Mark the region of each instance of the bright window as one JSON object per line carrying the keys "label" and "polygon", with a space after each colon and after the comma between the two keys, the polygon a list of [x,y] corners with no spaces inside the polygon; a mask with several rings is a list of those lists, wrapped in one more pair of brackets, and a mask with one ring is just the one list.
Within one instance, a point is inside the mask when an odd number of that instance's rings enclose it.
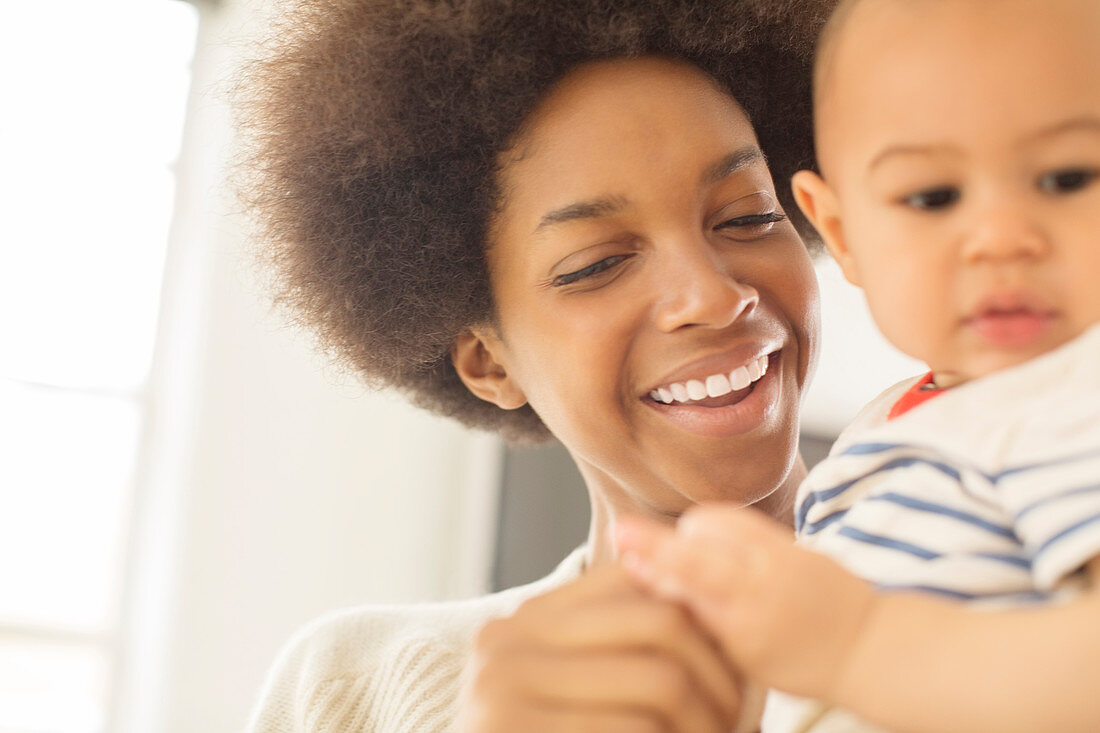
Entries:
{"label": "bright window", "polygon": [[146,399],[144,388],[153,352],[166,241],[174,197],[174,163],[179,149],[198,22],[196,8],[178,0],[36,0],[5,5],[0,52],[4,113],[0,118],[0,452],[0,733],[99,733],[109,724],[130,524]]}

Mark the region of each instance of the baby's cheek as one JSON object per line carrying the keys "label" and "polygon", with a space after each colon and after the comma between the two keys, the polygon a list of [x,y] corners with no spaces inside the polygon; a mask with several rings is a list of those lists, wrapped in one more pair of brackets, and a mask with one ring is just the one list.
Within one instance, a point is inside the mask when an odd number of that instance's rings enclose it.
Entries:
{"label": "baby's cheek", "polygon": [[1097,246],[1098,255],[1095,262],[1091,263],[1087,272],[1096,273],[1095,277],[1085,279],[1079,276],[1071,288],[1078,302],[1074,304],[1073,308],[1077,315],[1077,322],[1078,330],[1082,332],[1092,326],[1100,323],[1100,271],[1100,242]]}
{"label": "baby's cheek", "polygon": [[938,322],[943,316],[942,310],[926,305],[923,293],[914,293],[912,283],[898,283],[896,287],[881,287],[868,294],[868,306],[876,326],[880,332],[893,346],[909,356],[928,363],[943,336],[937,333],[940,329]]}

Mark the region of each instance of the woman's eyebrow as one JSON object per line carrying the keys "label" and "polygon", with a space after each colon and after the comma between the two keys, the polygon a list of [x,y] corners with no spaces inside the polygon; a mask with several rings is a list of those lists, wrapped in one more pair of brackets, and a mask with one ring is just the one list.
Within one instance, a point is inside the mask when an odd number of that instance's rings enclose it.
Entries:
{"label": "woman's eyebrow", "polygon": [[732,152],[723,157],[704,171],[701,181],[704,186],[713,185],[733,174],[742,168],[752,163],[765,160],[765,155],[759,147],[751,145]]}
{"label": "woman's eyebrow", "polygon": [[[596,218],[620,211],[629,204],[624,197],[612,196],[572,203],[555,209],[543,215],[535,229],[535,233],[551,225],[584,219]],[[702,180],[703,185],[713,185],[752,163],[765,160],[764,153],[754,144],[727,154],[703,171]]]}
{"label": "woman's eyebrow", "polygon": [[548,226],[583,219],[596,218],[620,211],[629,204],[624,197],[613,196],[572,203],[546,213],[540,220],[534,231],[538,232]]}

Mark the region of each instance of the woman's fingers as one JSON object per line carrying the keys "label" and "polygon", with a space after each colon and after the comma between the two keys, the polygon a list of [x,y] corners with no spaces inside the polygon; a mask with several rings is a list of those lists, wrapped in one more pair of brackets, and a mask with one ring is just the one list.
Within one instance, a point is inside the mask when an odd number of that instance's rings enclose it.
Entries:
{"label": "woman's fingers", "polygon": [[[704,695],[705,700],[727,719],[734,719],[740,706],[739,681],[716,647],[700,630],[681,607],[646,597],[631,583],[626,573],[615,565],[593,570],[584,587],[564,588],[528,602],[510,619],[489,624],[482,632],[490,635],[503,628],[517,643],[568,652],[583,652],[587,650],[643,650],[687,672]],[[490,639],[489,644],[508,643]]]}
{"label": "woman's fingers", "polygon": [[[624,730],[703,731],[731,731],[741,706],[738,678],[725,664],[715,646],[681,608],[642,594],[619,567],[593,569],[578,581],[523,604],[512,616],[489,622],[478,635],[464,695],[464,731],[521,730],[590,730],[582,726],[564,726],[563,720],[609,722],[596,730],[616,730],[621,723]],[[503,721],[527,721],[497,728]],[[643,728],[636,721],[648,721]]]}
{"label": "woman's fingers", "polygon": [[[859,624],[871,602],[870,588],[833,561],[793,544],[790,531],[757,512],[725,506],[700,506],[684,514],[674,531],[642,521],[623,522],[617,538],[624,552],[623,563],[645,588],[658,595],[684,603],[720,643],[728,656],[745,674],[760,682],[803,694],[825,689],[846,645],[834,642],[838,635],[855,636]],[[825,633],[820,619],[834,618]]]}
{"label": "woman's fingers", "polygon": [[670,731],[726,733],[730,730],[735,719],[732,711],[724,713],[715,707],[694,675],[681,665],[671,664],[660,656],[644,652],[629,653],[592,651],[581,654],[537,653],[516,667],[513,680],[519,694],[528,696],[549,708],[573,709],[586,708],[598,711],[620,710],[636,717],[639,712],[662,723]]}
{"label": "woman's fingers", "polygon": [[729,659],[740,668],[756,677],[770,672],[766,667],[769,652],[790,632],[785,589],[796,569],[788,560],[799,555],[787,531],[767,519],[748,510],[705,506],[684,515],[675,531],[645,522],[624,522],[618,534],[625,567],[653,594],[685,604],[721,644]]}
{"label": "woman's fingers", "polygon": [[578,609],[572,624],[541,630],[540,637],[549,645],[562,650],[642,649],[652,657],[675,661],[673,674],[690,681],[724,719],[734,720],[741,703],[738,680],[715,646],[702,635],[685,610],[676,605],[632,598],[615,598],[596,606]]}
{"label": "woman's fingers", "polygon": [[470,708],[463,710],[456,729],[462,733],[557,733],[564,731],[572,733],[668,733],[669,729],[664,722],[642,711],[634,710],[604,710],[587,708],[579,709],[528,704],[524,701],[502,701],[501,705],[479,707],[476,711]]}

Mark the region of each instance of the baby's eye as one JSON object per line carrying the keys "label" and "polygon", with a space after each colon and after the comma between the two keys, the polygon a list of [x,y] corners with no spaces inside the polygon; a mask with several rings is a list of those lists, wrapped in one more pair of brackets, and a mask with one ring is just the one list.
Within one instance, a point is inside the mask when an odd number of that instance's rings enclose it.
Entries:
{"label": "baby's eye", "polygon": [[1084,168],[1069,168],[1050,172],[1039,177],[1038,184],[1041,191],[1056,195],[1074,193],[1089,186],[1097,177],[1097,171]]}
{"label": "baby's eye", "polygon": [[614,267],[627,259],[629,255],[616,255],[605,258],[585,267],[575,271],[557,276],[552,281],[552,285],[558,287],[568,285],[575,282],[596,276]]}
{"label": "baby's eye", "polygon": [[937,211],[945,209],[956,203],[961,198],[961,192],[957,188],[946,186],[920,191],[905,197],[900,202],[905,205],[917,209],[929,211]]}

